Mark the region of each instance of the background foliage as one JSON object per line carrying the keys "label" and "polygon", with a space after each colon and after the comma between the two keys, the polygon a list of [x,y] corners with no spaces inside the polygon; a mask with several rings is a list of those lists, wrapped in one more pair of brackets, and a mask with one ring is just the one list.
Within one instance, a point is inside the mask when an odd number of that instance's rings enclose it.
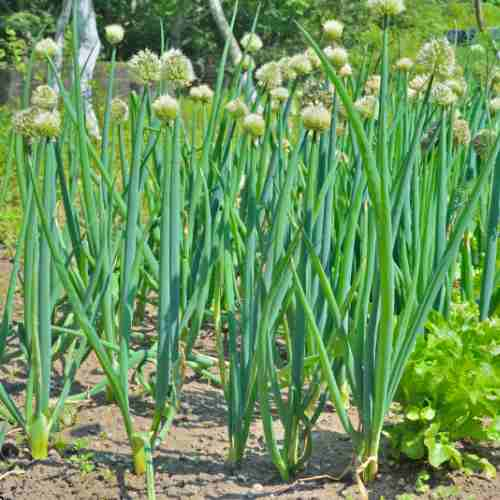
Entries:
{"label": "background foliage", "polygon": [[[210,13],[207,0],[95,0],[99,29],[114,22],[123,24],[127,30],[126,40],[120,47],[118,58],[125,59],[138,50],[147,47],[159,47],[161,36],[160,22],[163,21],[169,43],[180,47],[201,66],[217,62],[222,47],[222,43]],[[345,46],[359,53],[379,44],[380,28],[369,18],[365,0],[352,0],[348,2],[327,0],[286,0],[278,2],[271,0],[241,0],[235,35],[240,36],[250,27],[259,3],[262,11],[257,28],[268,48],[260,57],[269,59],[294,50],[304,42],[294,23],[299,22],[314,36],[319,36],[321,23],[329,17],[340,18],[346,25]],[[476,25],[471,0],[407,0],[407,11],[397,19],[396,29],[392,33],[392,43],[406,55],[412,55],[423,40],[455,28],[468,29]],[[0,0],[0,61],[18,63],[25,47],[36,33],[43,29],[49,34],[53,33],[62,2],[58,0]],[[484,3],[484,12],[487,26],[500,26],[500,9],[494,0]],[[234,0],[227,0],[222,2],[227,14],[234,5]],[[111,54],[103,52],[102,57],[107,58]]]}

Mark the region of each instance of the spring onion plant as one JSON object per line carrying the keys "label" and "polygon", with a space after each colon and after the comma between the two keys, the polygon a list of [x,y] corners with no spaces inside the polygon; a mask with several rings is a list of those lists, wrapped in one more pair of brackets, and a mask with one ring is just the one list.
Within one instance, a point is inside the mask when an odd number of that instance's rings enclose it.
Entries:
{"label": "spring onion plant", "polygon": [[[424,46],[420,54],[421,62],[430,70],[427,87],[431,95],[431,103],[423,100],[409,139],[410,148],[405,152],[403,144],[394,141],[402,109],[392,109],[388,93],[389,79],[388,36],[389,14],[384,14],[384,36],[381,69],[379,132],[376,142],[370,141],[356,108],[343,83],[323,53],[306,33],[305,36],[323,62],[326,75],[334,85],[351,123],[354,141],[358,142],[368,189],[368,221],[375,226],[375,244],[368,252],[367,262],[374,254],[377,277],[367,272],[362,288],[371,302],[369,311],[349,322],[347,332],[338,331],[336,335],[342,342],[352,398],[360,416],[360,426],[356,429],[346,413],[344,404],[339,396],[339,387],[328,356],[329,350],[305,291],[305,285],[298,272],[294,275],[299,297],[309,312],[308,324],[320,352],[323,372],[332,398],[346,430],[352,436],[358,463],[357,471],[370,481],[377,475],[380,439],[384,421],[405,365],[432,306],[441,308],[450,274],[465,231],[471,222],[481,194],[487,190],[500,145],[497,137],[487,145],[483,167],[468,184],[454,185],[452,170],[469,166],[453,164],[448,124],[458,97],[438,81],[449,71],[441,66],[451,63],[443,54],[452,55],[452,50],[445,41],[433,41],[441,50],[433,51],[430,46]],[[422,137],[420,118],[437,113],[437,152],[425,158],[419,150]],[[338,293],[328,273],[317,257],[317,251],[310,243],[311,255],[332,314],[338,314]],[[448,188],[455,187],[467,191],[459,209],[450,214]]]}
{"label": "spring onion plant", "polygon": [[[102,138],[93,137],[86,121],[86,109],[80,90],[77,8],[73,11],[73,79],[71,88],[66,90],[52,63],[55,47],[49,38],[36,48],[48,64],[48,81],[55,81],[57,92],[49,86],[38,87],[31,96],[32,106],[16,115],[14,145],[17,173],[23,201],[24,218],[2,325],[2,358],[9,335],[16,279],[23,258],[24,321],[17,332],[28,369],[24,411],[20,411],[2,384],[0,398],[10,421],[23,428],[30,440],[33,458],[46,458],[51,434],[65,405],[87,396],[70,393],[78,367],[93,351],[106,377],[91,393],[107,390],[108,397],[119,406],[131,448],[136,474],[151,470],[151,454],[169,429],[176,411],[186,363],[185,345],[189,345],[188,359],[194,369],[199,367],[192,349],[204,318],[208,286],[195,288],[193,283],[209,280],[212,230],[205,178],[208,167],[193,161],[191,177],[184,179],[181,163],[182,148],[190,146],[180,112],[180,91],[176,97],[165,94],[164,85],[192,83],[192,65],[182,53],[166,51],[161,58],[148,50],[136,55],[128,65],[142,89],[128,101],[114,97],[114,48],[104,110]],[[147,364],[154,364],[154,372],[141,378],[156,403],[150,431],[144,434],[135,431],[129,402],[131,369],[142,375]],[[190,234],[190,248],[181,248],[186,229],[183,219],[185,199],[181,188],[195,184],[202,186],[194,208],[207,224],[196,226],[196,238]],[[149,343],[144,335],[134,329],[137,313],[145,305],[158,308],[157,334]],[[50,383],[55,358],[65,359],[63,389],[56,395]],[[108,38],[115,46],[122,36],[114,26]],[[211,366],[212,358],[201,357],[201,367]],[[213,104],[210,120],[214,123],[219,105]],[[182,255],[189,250],[191,258],[187,263]],[[204,139],[212,143],[210,131]]]}

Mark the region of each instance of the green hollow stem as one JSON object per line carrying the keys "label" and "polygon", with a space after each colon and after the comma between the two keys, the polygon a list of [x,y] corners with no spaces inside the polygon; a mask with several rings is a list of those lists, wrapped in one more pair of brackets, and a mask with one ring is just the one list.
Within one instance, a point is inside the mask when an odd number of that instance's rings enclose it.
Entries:
{"label": "green hollow stem", "polygon": [[148,440],[143,436],[139,434],[134,434],[131,441],[134,470],[136,475],[145,475],[147,468],[147,461],[146,446],[149,447]]}
{"label": "green hollow stem", "polygon": [[36,416],[30,427],[30,444],[32,457],[36,460],[42,460],[47,458],[48,456],[49,427],[47,417],[41,413],[37,416]]}
{"label": "green hollow stem", "polygon": [[491,195],[487,231],[487,236],[486,251],[481,284],[480,301],[480,321],[484,320],[493,312],[490,308],[495,286],[495,278],[497,263],[498,242],[499,240],[498,235],[499,233],[498,228],[500,221],[500,154],[496,161],[495,169],[493,175],[493,187]]}
{"label": "green hollow stem", "polygon": [[381,164],[380,206],[378,210],[377,233],[380,273],[380,289],[381,305],[380,322],[377,341],[375,367],[375,378],[373,418],[370,439],[370,455],[377,458],[368,465],[367,472],[367,479],[371,481],[376,475],[378,459],[378,449],[387,406],[387,394],[389,386],[389,374],[391,370],[391,362],[393,345],[394,323],[394,270],[392,250],[392,225],[390,187],[391,183],[391,176],[386,138],[388,91],[388,75],[389,67],[388,44],[388,19],[386,18],[384,24],[382,72],[382,79],[380,99],[380,123],[379,152],[378,159]]}
{"label": "green hollow stem", "polygon": [[165,129],[164,134],[164,158],[162,176],[162,198],[160,240],[160,295],[158,319],[158,339],[157,370],[155,413],[153,419],[152,429],[154,441],[159,430],[168,397],[174,393],[173,388],[176,383],[175,363],[179,360],[178,346],[180,331],[180,303],[181,283],[180,240],[182,232],[181,220],[180,175],[180,119],[176,118],[173,130]]}
{"label": "green hollow stem", "polygon": [[141,156],[143,148],[144,134],[144,124],[146,112],[147,94],[147,89],[143,88],[139,113],[134,134],[134,138],[130,179],[128,186],[127,219],[124,240],[123,260],[120,296],[119,315],[119,341],[120,345],[119,362],[120,384],[126,397],[124,401],[127,414],[129,410],[128,395],[129,358],[130,358],[129,348],[130,334],[133,322],[133,314],[137,283],[133,270],[137,254],[137,233],[140,204],[140,176]]}
{"label": "green hollow stem", "polygon": [[[40,378],[41,386],[36,388],[40,393],[38,402],[41,412],[47,414],[49,405],[50,393],[50,383],[52,367],[52,342],[51,319],[52,312],[51,295],[52,288],[51,277],[51,260],[50,249],[45,234],[41,230],[40,237],[38,300],[38,343],[40,351]],[[43,195],[44,199],[44,208],[49,219],[50,229],[53,231],[55,203],[55,156],[53,143],[49,142],[46,147]]]}

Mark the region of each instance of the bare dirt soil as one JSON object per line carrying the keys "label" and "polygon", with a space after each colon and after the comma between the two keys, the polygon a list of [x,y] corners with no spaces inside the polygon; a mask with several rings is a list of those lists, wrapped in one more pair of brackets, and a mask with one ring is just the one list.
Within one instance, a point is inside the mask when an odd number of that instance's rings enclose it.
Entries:
{"label": "bare dirt soil", "polygon": [[[225,459],[228,450],[225,401],[221,390],[200,379],[189,372],[183,389],[181,407],[168,436],[155,455],[157,499],[242,499],[246,498],[311,499],[359,498],[359,491],[351,473],[347,473],[341,480],[336,480],[351,463],[352,451],[349,439],[343,432],[333,409],[329,407],[320,419],[313,436],[313,455],[307,467],[300,476],[288,484],[282,482],[276,472],[265,449],[262,430],[258,417],[253,424],[246,457],[239,470],[228,466]],[[100,394],[79,404],[76,419],[62,431],[57,441],[66,445],[66,450],[51,449],[48,460],[33,462],[26,445],[15,430],[8,435],[3,459],[0,459],[0,500],[105,499],[146,499],[145,479],[133,474],[129,447],[117,406],[111,404]],[[406,462],[396,464],[384,455],[379,478],[369,489],[371,499],[454,498],[473,500],[500,499],[500,477],[494,480],[447,471],[430,471],[429,491],[422,494],[416,493],[417,476],[425,469],[423,465]],[[25,372],[23,365],[12,363],[0,367],[0,379],[18,403],[22,401]],[[131,405],[137,430],[147,430],[152,412],[150,402],[140,394],[140,386],[131,384]],[[104,377],[95,358],[90,357],[81,368],[75,386],[76,393],[92,387]],[[0,259],[0,296],[3,301],[11,263],[5,259]],[[491,447],[482,451],[498,469],[500,465],[500,448]],[[16,303],[20,314],[20,303],[18,299]],[[278,436],[281,428],[276,423]]]}

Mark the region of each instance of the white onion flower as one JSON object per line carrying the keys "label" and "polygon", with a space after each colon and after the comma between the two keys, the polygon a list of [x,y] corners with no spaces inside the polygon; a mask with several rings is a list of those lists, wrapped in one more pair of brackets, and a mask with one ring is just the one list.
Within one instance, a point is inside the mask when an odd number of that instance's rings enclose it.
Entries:
{"label": "white onion flower", "polygon": [[305,129],[320,132],[327,130],[330,126],[331,122],[331,113],[323,105],[319,104],[320,105],[310,105],[302,110],[301,115]]}
{"label": "white onion flower", "polygon": [[343,78],[345,78],[351,76],[352,76],[353,72],[351,65],[347,63],[342,66],[339,71],[339,75]]}
{"label": "white onion flower", "polygon": [[[292,57],[284,57],[278,61],[284,81],[292,81],[296,79],[298,75],[294,68],[291,65]],[[310,60],[309,63],[310,65]]]}
{"label": "white onion flower", "polygon": [[33,105],[41,109],[50,110],[57,107],[58,101],[58,94],[54,89],[47,85],[40,85],[34,90],[31,101]]}
{"label": "white onion flower", "polygon": [[239,119],[247,115],[249,112],[248,108],[242,98],[236,98],[226,104],[225,109],[233,119]]}
{"label": "white onion flower", "polygon": [[207,84],[203,84],[196,87],[192,87],[190,90],[190,97],[195,101],[201,102],[203,104],[207,104],[211,102],[214,94],[211,88]]}
{"label": "white onion flower", "polygon": [[414,77],[409,83],[409,88],[414,91],[418,93],[422,92],[426,90],[427,90],[431,76],[428,74],[422,74]]}
{"label": "white onion flower", "polygon": [[474,44],[469,47],[470,52],[479,53],[481,54],[485,52],[485,48],[482,45],[478,44]]}
{"label": "white onion flower", "polygon": [[289,92],[287,88],[283,87],[277,87],[270,92],[272,99],[278,102],[282,103],[287,101],[289,97]]}
{"label": "white onion flower", "polygon": [[313,70],[313,66],[311,61],[309,57],[305,54],[296,54],[289,59],[289,66],[291,70],[298,76],[306,76],[310,74]]}
{"label": "white onion flower", "polygon": [[475,148],[476,153],[480,158],[485,159],[491,151],[494,145],[497,138],[497,134],[495,130],[489,129],[481,129],[476,135],[473,140],[474,150]]}
{"label": "white onion flower", "polygon": [[492,99],[491,99],[489,103],[489,109],[492,114],[496,114],[500,112],[500,97],[496,97]]}
{"label": "white onion flower", "polygon": [[129,115],[129,110],[128,106],[126,102],[119,98],[114,98],[111,102],[111,118],[112,122],[118,125],[125,123],[128,119]]}
{"label": "white onion flower", "polygon": [[327,39],[331,41],[337,41],[341,39],[343,34],[344,27],[343,23],[336,20],[327,20],[323,25],[323,31]]}
{"label": "white onion flower", "polygon": [[438,83],[434,85],[431,93],[432,99],[436,104],[443,107],[447,107],[453,105],[457,100],[457,96],[449,86],[443,83]]}
{"label": "white onion flower", "polygon": [[171,49],[163,54],[161,58],[161,69],[162,77],[176,88],[184,88],[189,87],[196,78],[192,63],[189,58],[184,55],[179,49]]}
{"label": "white onion flower", "polygon": [[321,66],[321,60],[313,48],[308,48],[305,52],[305,56],[309,59],[314,70],[315,69],[319,69]]}
{"label": "white onion flower", "polygon": [[262,49],[263,43],[261,39],[257,34],[253,33],[246,33],[242,38],[240,42],[241,45],[245,51],[252,54],[257,52]]}
{"label": "white onion flower", "polygon": [[380,94],[381,84],[381,76],[379,75],[371,75],[367,80],[365,84],[365,92],[370,95],[378,96]]}
{"label": "white onion flower", "polygon": [[105,27],[105,36],[107,41],[112,45],[116,45],[122,42],[124,38],[125,33],[124,29],[121,25],[117,24],[112,24]]}
{"label": "white onion flower", "polygon": [[132,79],[137,83],[143,85],[149,85],[160,80],[161,76],[161,64],[158,55],[147,49],[138,52],[128,61],[128,68]]}
{"label": "white onion flower", "polygon": [[354,108],[358,111],[363,118],[368,119],[377,119],[379,112],[379,102],[378,98],[373,95],[368,95],[358,99],[354,104]]}
{"label": "white onion flower", "polygon": [[446,38],[432,40],[424,44],[417,55],[416,62],[425,73],[433,74],[437,79],[447,79],[454,76],[456,69],[456,58],[455,51],[453,47]]}
{"label": "white onion flower", "polygon": [[44,111],[39,112],[34,118],[33,123],[34,129],[37,135],[48,138],[53,139],[60,135],[61,129],[61,118],[59,113],[57,110],[49,111]]}
{"label": "white onion flower", "polygon": [[409,101],[415,101],[419,99],[422,95],[420,92],[414,89],[409,87],[407,90],[407,97]]}
{"label": "white onion flower", "polygon": [[41,40],[35,45],[34,50],[36,56],[40,58],[53,58],[59,51],[59,47],[53,39],[49,38],[46,38]]}
{"label": "white onion flower", "polygon": [[467,88],[467,83],[463,77],[458,77],[446,81],[445,84],[455,93],[458,98],[462,97],[466,94]]}
{"label": "white onion flower", "polygon": [[152,108],[154,112],[161,122],[166,123],[173,121],[177,116],[179,112],[179,104],[177,100],[166,94],[159,97],[152,103]]}
{"label": "white onion flower", "polygon": [[454,119],[453,122],[453,136],[454,142],[458,145],[468,145],[471,140],[471,134],[469,125],[467,121],[463,119]]}
{"label": "white onion flower", "polygon": [[394,16],[398,15],[405,10],[404,0],[367,0],[368,8],[372,10],[376,15],[385,16]]}
{"label": "white onion flower", "polygon": [[281,86],[283,80],[280,65],[276,62],[268,62],[262,66],[256,71],[255,76],[257,80],[258,85],[268,90]]}
{"label": "white onion flower", "polygon": [[333,47],[329,46],[324,49],[325,56],[335,67],[340,68],[348,63],[348,53],[346,49],[342,47]]}
{"label": "white onion flower", "polygon": [[261,137],[265,132],[265,122],[261,114],[256,113],[252,113],[245,116],[242,125],[244,130],[254,137]]}
{"label": "white onion flower", "polygon": [[28,108],[17,112],[13,115],[12,124],[13,128],[16,133],[22,136],[31,138],[35,137],[37,133],[34,127],[34,120],[39,111],[36,107],[30,107]]}

